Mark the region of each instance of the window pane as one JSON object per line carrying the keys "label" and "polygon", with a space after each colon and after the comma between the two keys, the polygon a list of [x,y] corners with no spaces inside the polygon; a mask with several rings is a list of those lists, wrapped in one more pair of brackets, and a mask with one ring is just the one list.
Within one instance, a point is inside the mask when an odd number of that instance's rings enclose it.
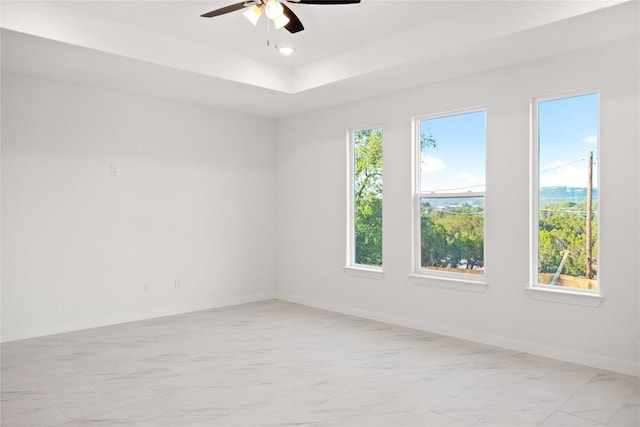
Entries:
{"label": "window pane", "polygon": [[420,212],[421,228],[421,267],[433,270],[460,272],[475,274],[483,274],[484,264],[484,197],[462,197],[460,198],[421,198]]}
{"label": "window pane", "polygon": [[420,225],[419,248],[421,269],[480,275],[484,275],[484,203],[485,181],[485,153],[486,139],[484,110],[476,111],[426,119],[419,122],[420,140],[416,142],[420,155],[419,180],[420,203],[419,207]]}
{"label": "window pane", "polygon": [[586,289],[597,289],[598,256],[597,251],[598,193],[598,94],[589,94],[578,96],[538,102],[538,186],[538,280],[540,284]]}
{"label": "window pane", "polygon": [[485,110],[472,112],[422,120],[420,124],[420,188],[421,192],[447,193],[472,191],[477,192],[485,192]]}
{"label": "window pane", "polygon": [[353,135],[354,147],[354,264],[382,266],[382,141],[381,128],[355,131]]}

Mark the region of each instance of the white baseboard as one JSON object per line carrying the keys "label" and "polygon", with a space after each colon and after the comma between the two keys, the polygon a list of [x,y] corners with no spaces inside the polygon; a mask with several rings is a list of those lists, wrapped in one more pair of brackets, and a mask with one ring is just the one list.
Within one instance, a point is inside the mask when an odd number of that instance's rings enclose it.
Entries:
{"label": "white baseboard", "polygon": [[397,315],[369,310],[353,306],[314,299],[286,292],[265,292],[256,294],[223,298],[179,308],[174,310],[150,312],[133,316],[113,316],[75,324],[51,325],[31,330],[14,331],[9,337],[3,336],[3,342],[18,340],[74,331],[180,314],[274,299],[295,303],[410,328],[522,352],[635,376],[640,376],[640,368],[633,363],[575,351],[479,332]]}
{"label": "white baseboard", "polygon": [[279,292],[277,298],[281,300],[294,303],[369,319],[382,322],[438,334],[530,354],[606,370],[640,377],[640,367],[633,363],[565,349],[489,334],[479,332],[397,315],[374,311],[348,305],[319,300],[285,292]]}
{"label": "white baseboard", "polygon": [[115,314],[111,316],[58,324],[45,324],[30,328],[26,328],[18,330],[12,330],[10,334],[2,333],[2,343],[63,333],[89,329],[120,324],[143,320],[207,310],[267,300],[276,299],[276,292],[265,292],[240,296],[232,296],[219,298],[173,307],[169,309],[161,308],[155,310],[132,314]]}

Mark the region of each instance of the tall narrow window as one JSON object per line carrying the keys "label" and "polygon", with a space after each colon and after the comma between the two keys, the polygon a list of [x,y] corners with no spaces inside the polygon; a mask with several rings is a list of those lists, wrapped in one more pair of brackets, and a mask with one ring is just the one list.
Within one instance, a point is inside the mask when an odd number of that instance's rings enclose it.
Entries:
{"label": "tall narrow window", "polygon": [[383,193],[382,166],[382,132],[380,128],[370,128],[350,132],[350,232],[349,265],[369,266],[378,268],[382,266],[382,197]]}
{"label": "tall narrow window", "polygon": [[541,100],[536,101],[534,112],[537,125],[534,140],[537,156],[534,160],[535,171],[533,231],[534,251],[533,283],[546,287],[579,289],[598,291],[598,204],[599,199],[598,182],[598,124],[599,108],[598,94],[591,93],[575,96]]}
{"label": "tall narrow window", "polygon": [[484,273],[484,207],[485,185],[485,152],[486,138],[484,109],[449,115],[427,117],[416,120],[416,160],[415,229],[418,235],[414,236],[416,273],[451,276],[482,280]]}

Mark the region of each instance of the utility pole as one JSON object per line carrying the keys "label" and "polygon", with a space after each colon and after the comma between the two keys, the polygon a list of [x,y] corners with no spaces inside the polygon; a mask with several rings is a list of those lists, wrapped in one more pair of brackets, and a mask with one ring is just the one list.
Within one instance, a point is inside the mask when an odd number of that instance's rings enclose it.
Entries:
{"label": "utility pole", "polygon": [[589,151],[588,158],[588,170],[587,193],[586,220],[586,278],[591,280],[593,276],[592,271],[592,231],[591,233],[592,225],[592,209],[593,165],[593,151]]}

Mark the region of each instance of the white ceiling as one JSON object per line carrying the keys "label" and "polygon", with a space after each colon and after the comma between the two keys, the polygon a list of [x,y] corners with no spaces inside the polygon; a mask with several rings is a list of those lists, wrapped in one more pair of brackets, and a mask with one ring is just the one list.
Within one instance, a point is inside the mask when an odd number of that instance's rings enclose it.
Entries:
{"label": "white ceiling", "polygon": [[[332,6],[287,4],[301,20],[307,30],[296,34],[291,34],[284,30],[272,31],[273,38],[281,44],[299,48],[295,56],[285,58],[267,45],[268,32],[265,17],[261,18],[257,27],[253,28],[240,11],[209,19],[199,17],[203,13],[241,0],[237,0],[192,1],[56,1],[55,4],[91,15],[134,26],[151,32],[170,36],[249,57],[255,59],[290,68],[308,64],[374,42],[379,41],[405,31],[416,29],[426,24],[452,16],[462,8],[472,6],[472,2],[457,2],[387,1],[365,0],[361,5],[340,5]],[[386,22],[380,17],[387,17]]]}
{"label": "white ceiling", "polygon": [[[288,3],[306,27],[304,31],[294,35],[282,30],[271,32],[271,47],[267,47],[268,32],[264,17],[255,28],[238,11],[211,19],[201,18],[201,14],[237,1],[155,1],[1,1],[2,69],[55,79],[157,96],[266,117],[282,117],[452,77],[639,36],[639,1],[440,1],[362,0],[362,4],[325,6]],[[296,48],[293,56],[283,57],[272,47],[276,43]]]}

